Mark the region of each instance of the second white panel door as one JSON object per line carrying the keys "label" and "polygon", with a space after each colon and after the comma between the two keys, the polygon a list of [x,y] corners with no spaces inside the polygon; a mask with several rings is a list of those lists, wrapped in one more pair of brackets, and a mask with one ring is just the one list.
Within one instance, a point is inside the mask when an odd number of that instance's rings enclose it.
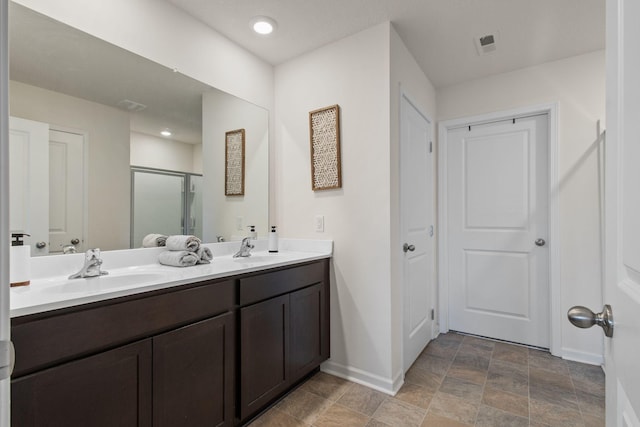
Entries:
{"label": "second white panel door", "polygon": [[447,139],[448,224],[449,294],[449,329],[515,342],[549,348],[549,267],[547,242],[548,230],[548,175],[547,171],[548,133],[548,115],[538,116],[478,125],[450,130]]}
{"label": "second white panel door", "polygon": [[432,338],[433,322],[431,314],[434,304],[433,290],[435,263],[435,251],[433,237],[434,202],[433,198],[434,172],[431,145],[431,123],[403,94],[401,98],[401,145],[400,149],[401,181],[401,233],[404,245],[403,271],[404,275],[403,288],[404,295],[403,318],[403,360],[405,372],[409,369]]}
{"label": "second white panel door", "polygon": [[85,194],[84,181],[84,135],[76,133],[56,130],[51,129],[49,133],[49,192],[50,196],[49,215],[49,253],[62,253],[65,246],[73,245],[76,251],[81,252],[85,250],[84,235],[84,216],[85,212],[84,199]]}

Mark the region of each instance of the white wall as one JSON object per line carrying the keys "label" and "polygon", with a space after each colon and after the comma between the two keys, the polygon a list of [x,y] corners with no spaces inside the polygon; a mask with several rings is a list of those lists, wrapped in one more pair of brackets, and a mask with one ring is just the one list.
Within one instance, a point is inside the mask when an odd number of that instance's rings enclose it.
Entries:
{"label": "white wall", "polygon": [[[399,239],[399,124],[400,86],[425,114],[436,119],[435,90],[390,24],[384,23],[304,55],[276,67],[276,104],[275,175],[278,221],[282,235],[290,237],[329,238],[334,240],[331,293],[331,359],[323,365],[323,369],[390,393],[396,392],[402,383],[402,260]],[[313,110],[338,103],[341,108],[342,189],[315,192],[311,190],[309,126],[308,113]],[[324,215],[325,233],[314,232],[315,215]]]}
{"label": "white wall", "polygon": [[202,145],[201,143],[199,148],[192,151],[193,158],[192,159],[193,169],[193,173],[199,174],[203,174],[203,162]]}
{"label": "white wall", "polygon": [[191,173],[201,173],[203,165],[194,163],[198,159],[202,160],[202,155],[195,152],[202,152],[202,144],[191,144],[137,132],[131,132],[130,165]]}
{"label": "white wall", "polygon": [[44,122],[54,127],[61,127],[86,133],[86,166],[88,205],[88,234],[85,238],[85,247],[99,247],[104,250],[120,249],[129,247],[130,217],[129,140],[129,117],[128,113],[118,109],[25,84],[18,82],[10,81],[10,111],[13,116]]}
{"label": "white wall", "polygon": [[[559,108],[559,165],[560,185],[559,192],[560,214],[562,310],[566,312],[572,305],[584,305],[598,311],[602,306],[601,274],[600,203],[598,188],[599,179],[596,122],[601,119],[604,129],[605,109],[605,51],[591,53],[439,89],[437,93],[438,119],[443,120],[539,104],[558,102]],[[602,331],[594,329],[582,330],[573,327],[563,315],[562,332],[562,351],[564,357],[595,363],[602,362],[603,348]]]}
{"label": "white wall", "polygon": [[[334,240],[334,252],[331,289],[331,359],[322,369],[386,390],[392,390],[391,350],[390,345],[391,327],[389,294],[390,272],[389,247],[390,243],[389,120],[389,38],[390,26],[387,22],[277,66],[275,76],[276,133],[275,144],[275,188],[277,195],[277,222],[282,237],[311,238],[329,238]],[[309,111],[339,103],[341,110],[342,189],[313,192],[311,186]],[[314,215],[324,215],[325,233],[314,232]]]}
{"label": "white wall", "polygon": [[[400,100],[401,89],[411,101],[432,123],[432,137],[435,142],[436,96],[435,88],[421,69],[392,26],[390,36],[391,45],[390,59],[390,83],[390,117],[391,121],[390,134],[390,177],[391,187],[390,198],[391,220],[391,238],[389,251],[391,255],[391,278],[390,285],[392,332],[390,345],[392,350],[392,370],[394,379],[401,378],[403,371],[403,363],[401,350],[403,343],[403,289],[401,285],[403,281],[403,258],[400,223]],[[433,308],[437,306],[437,296],[434,291],[432,295]],[[432,194],[436,194],[436,180],[434,175]],[[435,292],[436,279],[434,274],[432,281]],[[435,255],[435,238],[433,251]]]}
{"label": "white wall", "polygon": [[[203,177],[203,209],[206,214],[203,218],[203,237],[205,241],[216,241],[216,236],[221,235],[227,240],[238,239],[248,236],[248,225],[255,225],[259,237],[266,237],[269,230],[268,206],[269,200],[269,167],[268,163],[269,151],[268,125],[269,117],[268,111],[253,104],[219,91],[213,91],[203,94],[203,117],[210,118],[203,121],[202,146],[203,168],[206,172]],[[225,133],[238,129],[245,129],[245,191],[243,196],[225,196]],[[238,230],[236,224],[236,217],[242,217],[243,228]]]}

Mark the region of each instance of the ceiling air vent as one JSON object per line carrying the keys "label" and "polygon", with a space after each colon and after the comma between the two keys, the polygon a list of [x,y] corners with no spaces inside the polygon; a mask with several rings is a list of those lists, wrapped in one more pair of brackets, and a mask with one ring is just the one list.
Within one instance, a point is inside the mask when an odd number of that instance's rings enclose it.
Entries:
{"label": "ceiling air vent", "polygon": [[147,106],[143,104],[133,101],[127,99],[120,101],[117,105],[121,108],[130,112],[136,112],[141,111],[147,108]]}
{"label": "ceiling air vent", "polygon": [[488,34],[481,36],[475,38],[475,43],[477,51],[480,56],[496,51],[497,33],[492,34]]}

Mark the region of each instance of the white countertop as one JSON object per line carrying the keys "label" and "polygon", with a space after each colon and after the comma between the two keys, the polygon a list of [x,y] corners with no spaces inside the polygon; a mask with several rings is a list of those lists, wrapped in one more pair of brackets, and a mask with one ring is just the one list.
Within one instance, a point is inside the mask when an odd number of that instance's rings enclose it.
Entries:
{"label": "white countertop", "polygon": [[279,239],[279,253],[266,252],[267,240],[256,240],[252,256],[247,258],[233,258],[232,254],[239,248],[239,242],[204,244],[212,250],[214,257],[211,263],[182,268],[161,265],[157,261],[158,254],[166,249],[162,248],[138,249],[102,252],[102,269],[110,274],[99,277],[69,280],[68,276],[80,270],[84,262],[84,254],[60,255],[32,258],[32,274],[31,285],[11,288],[10,295],[10,316],[16,317],[151,291],[207,280],[221,278],[330,257],[332,253],[332,240],[307,240]]}

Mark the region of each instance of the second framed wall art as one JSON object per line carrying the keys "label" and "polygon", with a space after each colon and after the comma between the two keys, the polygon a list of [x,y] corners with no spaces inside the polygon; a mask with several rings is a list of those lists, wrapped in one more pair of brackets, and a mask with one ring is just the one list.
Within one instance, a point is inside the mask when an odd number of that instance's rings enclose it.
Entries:
{"label": "second framed wall art", "polygon": [[312,187],[313,191],[322,190],[336,189],[342,186],[340,147],[340,108],[338,104],[328,107],[312,111],[309,114],[311,161],[311,169]]}
{"label": "second framed wall art", "polygon": [[225,196],[240,196],[244,195],[245,165],[245,128],[231,131],[225,133]]}

